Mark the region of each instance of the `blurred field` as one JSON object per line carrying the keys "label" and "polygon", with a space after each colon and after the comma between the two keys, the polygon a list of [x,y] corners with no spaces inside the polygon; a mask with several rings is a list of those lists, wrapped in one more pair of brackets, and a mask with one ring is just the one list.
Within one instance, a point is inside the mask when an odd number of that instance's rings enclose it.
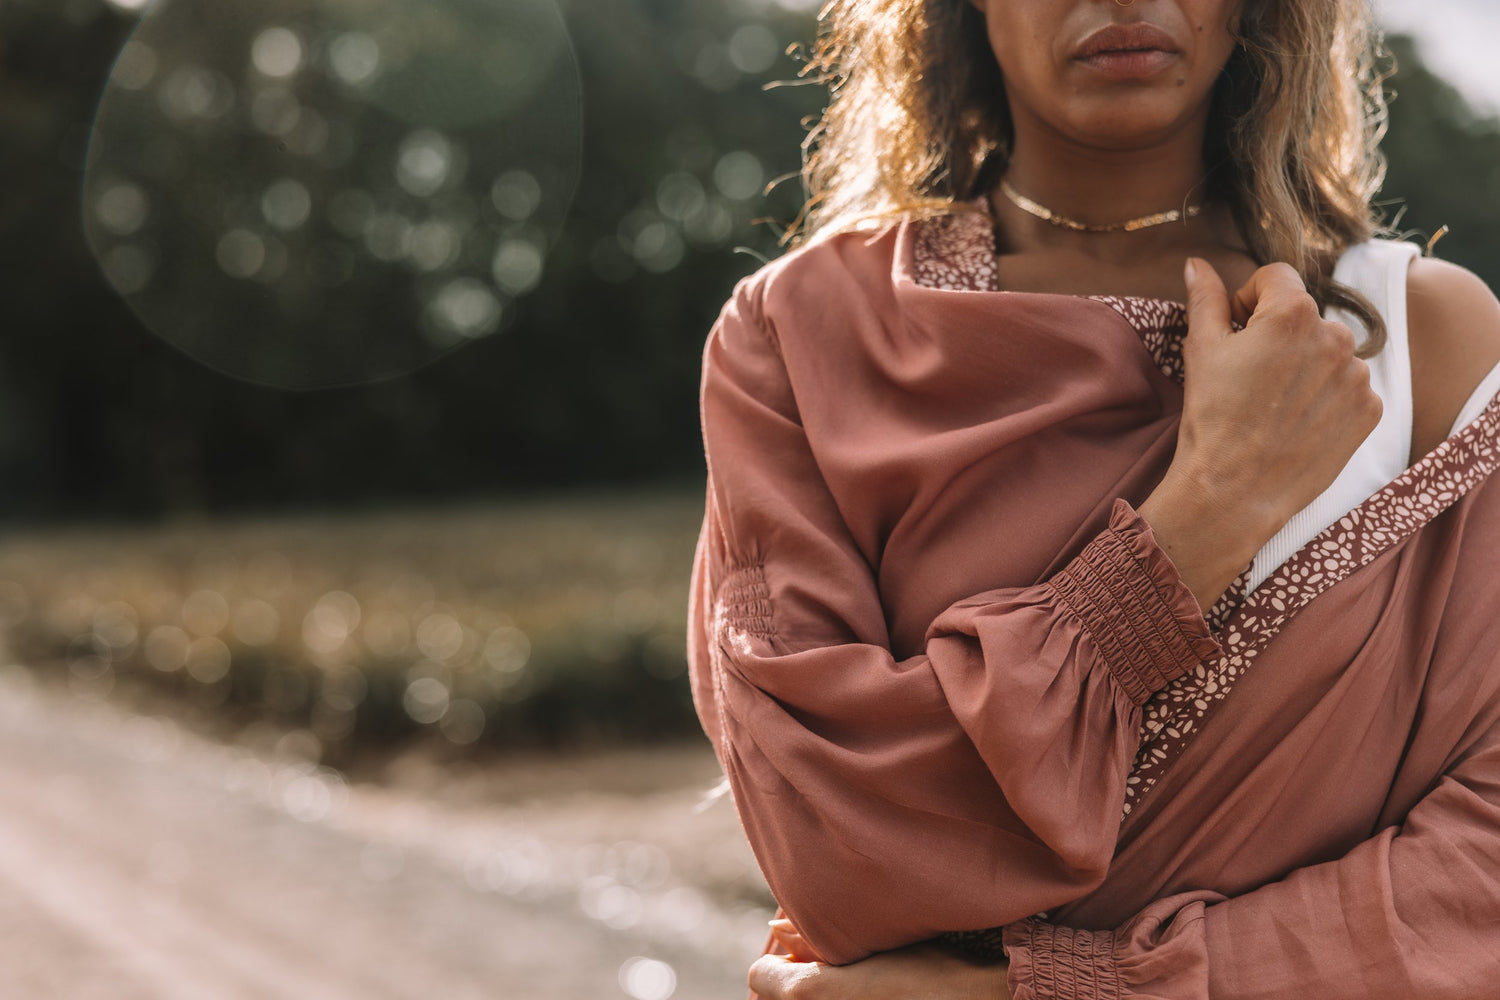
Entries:
{"label": "blurred field", "polygon": [[688,577],[701,509],[701,493],[685,490],[609,496],[577,495],[452,508],[140,526],[51,529],[16,534],[0,546],[0,618],[6,658],[67,686],[81,699],[166,699],[206,726],[222,727],[239,741],[347,769],[418,746],[444,760],[502,749],[573,749],[689,737],[697,732],[685,675],[684,638]]}
{"label": "blurred field", "polygon": [[745,969],[765,939],[770,902],[728,800],[703,797],[719,773],[706,743],[568,754],[514,752],[479,765],[401,756],[381,783],[347,783],[338,771],[285,756],[226,745],[188,732],[173,718],[84,698],[9,667],[0,670],[0,891],[0,996],[56,1000],[414,1000],[438,996],[452,1000],[701,1000],[744,995]]}
{"label": "blurred field", "polygon": [[721,774],[691,710],[683,650],[688,578],[702,503],[696,489],[349,515],[27,531],[0,543],[0,730],[6,741],[0,785],[0,882],[8,887],[0,920],[28,958],[0,975],[0,993],[73,998],[329,996],[522,996],[544,1000],[687,1000],[739,994],[773,906],[728,799],[711,793]]}

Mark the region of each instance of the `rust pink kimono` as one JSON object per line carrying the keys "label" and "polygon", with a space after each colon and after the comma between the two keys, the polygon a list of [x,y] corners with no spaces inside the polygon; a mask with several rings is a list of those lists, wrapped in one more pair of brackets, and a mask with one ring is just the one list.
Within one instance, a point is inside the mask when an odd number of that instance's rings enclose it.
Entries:
{"label": "rust pink kimono", "polygon": [[730,780],[741,819],[778,901],[821,956],[837,964],[947,932],[1002,926],[1017,998],[1472,1000],[1500,997],[1500,494],[1485,481],[1500,458],[1497,405],[1302,548],[1247,597],[1232,591],[1206,619],[1133,507],[1150,493],[1171,461],[1181,407],[1177,333],[1148,344],[1109,303],[1075,297],[933,287],[912,277],[916,223],[877,236],[838,236],[787,256],[740,284],[706,345],[702,413],[709,464],[709,499],[696,569],[690,643],[695,700]]}

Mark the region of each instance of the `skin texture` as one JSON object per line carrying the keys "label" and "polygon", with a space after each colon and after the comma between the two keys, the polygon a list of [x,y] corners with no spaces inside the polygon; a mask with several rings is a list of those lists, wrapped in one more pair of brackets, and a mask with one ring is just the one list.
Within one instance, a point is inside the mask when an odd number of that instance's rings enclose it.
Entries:
{"label": "skin texture", "polygon": [[1411,462],[1417,461],[1444,440],[1460,410],[1486,372],[1500,362],[1500,303],[1481,280],[1463,268],[1438,260],[1424,259],[1414,262],[1408,276],[1408,321],[1411,334],[1411,361],[1415,406]]}
{"label": "skin texture", "polygon": [[[1380,419],[1381,403],[1370,389],[1368,365],[1354,357],[1355,337],[1345,326],[1324,320],[1293,267],[1256,267],[1227,213],[1210,206],[1194,221],[1133,233],[1072,233],[1030,216],[996,193],[991,199],[997,224],[1000,286],[1015,291],[1149,296],[1189,302],[1184,411],[1175,460],[1157,490],[1138,508],[1202,607],[1209,608],[1266,541],[1294,514],[1324,490]],[[1239,4],[1230,0],[1137,0],[1127,8],[1106,0],[970,0],[986,17],[989,37],[1003,72],[1016,135],[1007,179],[1020,191],[1064,216],[1103,225],[1195,202],[1205,180],[1202,153],[1212,87],[1230,54]],[[1419,259],[1408,274],[1408,306],[1414,405],[1412,462],[1443,441],[1465,401],[1500,358],[1500,303],[1481,281],[1461,267]],[[764,1000],[1009,1000],[1004,964],[979,965],[930,946],[915,945],[842,968],[798,960],[809,952],[784,920],[772,928],[788,956],[765,955],[750,969],[750,985]],[[1150,23],[1169,35],[1174,52],[1154,75],[1121,81],[1076,58],[1084,39],[1107,24]]]}

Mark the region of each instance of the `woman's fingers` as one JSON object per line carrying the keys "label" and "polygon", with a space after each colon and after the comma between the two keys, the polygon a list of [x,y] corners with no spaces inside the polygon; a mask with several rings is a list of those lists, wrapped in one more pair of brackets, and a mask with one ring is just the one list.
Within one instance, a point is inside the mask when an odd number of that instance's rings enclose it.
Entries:
{"label": "woman's fingers", "polygon": [[797,961],[810,961],[816,953],[811,948],[790,920],[783,918],[778,918],[770,921],[770,927],[773,937],[790,958]]}
{"label": "woman's fingers", "polygon": [[1311,302],[1304,281],[1299,273],[1288,264],[1278,262],[1257,269],[1246,284],[1236,291],[1230,304],[1232,319],[1243,327],[1263,304]]}
{"label": "woman's fingers", "polygon": [[1231,308],[1227,290],[1220,276],[1209,262],[1200,258],[1188,258],[1184,268],[1184,278],[1187,291],[1187,306],[1189,327],[1191,331],[1214,331],[1226,333],[1230,330]]}
{"label": "woman's fingers", "polygon": [[1212,331],[1229,333],[1232,323],[1244,327],[1257,312],[1302,308],[1311,301],[1301,276],[1290,265],[1278,263],[1259,268],[1231,298],[1217,270],[1206,260],[1194,257],[1187,260],[1184,269],[1184,279],[1187,290],[1188,321],[1190,330],[1198,332]]}

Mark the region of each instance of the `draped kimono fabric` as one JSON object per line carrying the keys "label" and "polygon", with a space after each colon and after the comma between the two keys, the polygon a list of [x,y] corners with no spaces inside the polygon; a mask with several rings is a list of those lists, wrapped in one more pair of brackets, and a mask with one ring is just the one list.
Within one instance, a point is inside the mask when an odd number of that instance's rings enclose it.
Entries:
{"label": "draped kimono fabric", "polygon": [[987,223],[958,215],[819,241],[770,265],[738,286],[706,345],[702,409],[710,481],[696,566],[689,641],[695,702],[729,779],[743,824],[777,900],[822,958],[839,964],[918,940],[1002,927],[1015,997],[1191,1000],[1500,997],[1500,499],[1486,481],[1500,458],[1499,403],[1307,543],[1248,595],[1234,587],[1206,618],[1134,508],[1156,488],[1172,457],[1181,409],[1181,319],[1162,303],[995,291]]}

